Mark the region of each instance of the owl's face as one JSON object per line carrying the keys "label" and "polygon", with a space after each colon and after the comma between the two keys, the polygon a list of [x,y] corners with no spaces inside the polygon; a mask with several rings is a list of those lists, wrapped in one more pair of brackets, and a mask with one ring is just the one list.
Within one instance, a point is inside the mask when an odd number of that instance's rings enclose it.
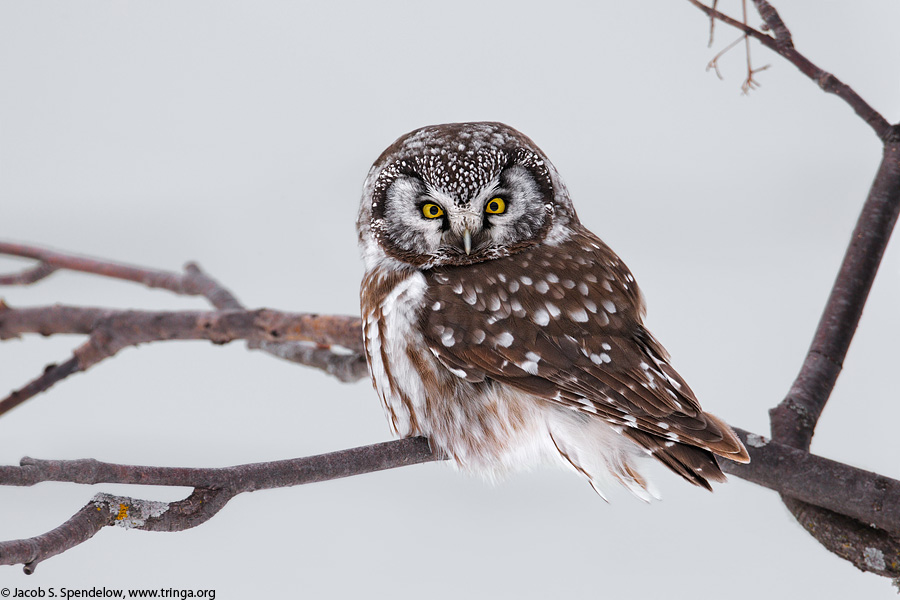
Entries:
{"label": "owl's face", "polygon": [[420,268],[469,264],[511,255],[546,240],[558,239],[564,227],[576,219],[565,189],[551,164],[531,140],[513,129],[498,123],[465,123],[425,127],[401,137],[376,161],[367,179],[357,227],[367,269],[383,261],[395,261]]}

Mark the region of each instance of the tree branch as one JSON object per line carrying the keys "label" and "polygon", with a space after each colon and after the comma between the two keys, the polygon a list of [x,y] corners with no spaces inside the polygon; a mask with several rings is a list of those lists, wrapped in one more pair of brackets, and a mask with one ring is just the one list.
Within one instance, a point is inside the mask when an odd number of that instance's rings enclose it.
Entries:
{"label": "tree branch", "polygon": [[[240,493],[307,484],[443,459],[431,452],[425,438],[409,438],[316,456],[219,468],[152,467],[106,463],[91,459],[67,460],[41,460],[25,457],[18,466],[0,466],[0,485],[29,486],[49,481],[90,485],[106,483],[194,487],[194,493],[183,501],[166,503],[100,494],[86,507],[102,507],[108,518],[100,519],[82,509],[68,522],[53,532],[27,540],[0,542],[0,564],[29,563],[31,570],[36,563],[85,541],[106,524],[150,531],[177,531],[197,526],[212,517],[231,498]],[[900,482],[801,451],[737,428],[753,460],[747,465],[723,461],[723,469],[729,473],[785,494],[846,514],[870,524],[870,534],[852,530],[852,535],[863,536],[872,549],[861,557],[884,555],[883,546],[871,546],[879,539],[897,545],[889,535],[872,527],[895,532],[900,531],[900,507],[892,500],[900,495]],[[900,575],[893,561],[881,569],[892,576]],[[802,504],[807,513],[813,510]]]}
{"label": "tree branch", "polygon": [[[0,415],[51,387],[71,374],[84,371],[124,348],[150,342],[178,339],[206,339],[220,345],[235,340],[247,340],[249,349],[258,349],[274,356],[323,370],[344,382],[355,381],[366,375],[359,321],[357,317],[287,313],[266,309],[247,311],[232,293],[193,263],[186,264],[184,274],[121,264],[115,262],[77,256],[37,247],[0,241],[0,253],[42,261],[36,267],[0,279],[18,285],[34,284],[56,270],[67,269],[135,282],[180,294],[201,295],[220,311],[207,313],[194,311],[169,312],[127,311],[65,306],[12,309],[0,299],[0,340],[28,333],[37,333],[47,336],[59,333],[75,333],[89,335],[89,340],[74,350],[74,355],[60,365],[50,364],[38,377],[0,401]],[[351,350],[351,354],[332,351],[332,344]]]}
{"label": "tree branch", "polygon": [[[885,145],[883,159],[862,210],[811,345],[800,371],[785,399],[769,412],[774,440],[807,451],[817,423],[834,387],[859,321],[878,268],[900,212],[900,126],[891,125],[850,87],[815,65],[795,49],[790,31],[774,7],[765,0],[752,0],[773,36],[766,35],[695,0],[688,0],[709,15],[743,31],[787,59],[825,91],[841,97],[873,129]],[[860,569],[889,577],[900,576],[900,543],[897,538],[898,528],[881,523],[881,530],[871,529],[876,523],[864,516],[843,510],[839,507],[824,507],[813,498],[802,497],[802,488],[782,494],[782,500],[802,525],[830,551],[850,561]],[[871,507],[880,513],[886,504],[893,507],[900,495],[893,489],[892,494],[881,498]],[[876,476],[867,480],[868,492],[880,490],[883,482]]]}
{"label": "tree branch", "polygon": [[[16,309],[0,302],[0,340],[18,336],[24,333],[38,333],[45,336],[63,333],[89,335],[89,340],[74,350],[74,356],[60,365],[49,365],[42,374],[22,388],[14,391],[0,401],[0,415],[75,373],[85,371],[100,362],[115,355],[124,348],[157,341],[180,340],[207,340],[219,345],[243,339],[273,355],[324,370],[344,381],[355,381],[367,375],[360,330],[361,324],[358,317],[279,312],[270,309],[173,312],[99,309],[61,305]],[[338,353],[330,349],[333,344],[350,349],[350,354]],[[283,342],[307,342],[303,344],[287,344]]]}
{"label": "tree branch", "polygon": [[786,398],[770,412],[774,439],[801,449],[808,450],[818,420],[833,389],[857,327],[883,255],[900,212],[900,144],[892,143],[885,146],[882,162],[854,230],[842,263],[803,365]]}
{"label": "tree branch", "polygon": [[432,453],[425,438],[410,438],[305,458],[207,469],[151,467],[109,464],[90,459],[67,461],[46,461],[24,458],[19,467],[0,467],[0,485],[32,485],[45,481],[64,481],[87,484],[116,482],[149,485],[190,486],[195,488],[192,494],[183,500],[170,503],[99,494],[64,524],[48,533],[29,539],[0,542],[0,565],[25,564],[25,573],[32,573],[37,563],[86,541],[104,526],[113,525],[148,531],[179,531],[200,525],[216,514],[231,498],[240,493],[324,481],[442,459]]}
{"label": "tree branch", "polygon": [[180,295],[197,295],[205,297],[218,309],[235,309],[243,307],[232,293],[206,274],[194,263],[187,263],[184,273],[179,273],[133,266],[115,262],[71,255],[33,246],[0,241],[0,254],[35,259],[55,270],[64,269],[99,275],[110,278],[136,282],[151,288],[161,288]]}
{"label": "tree branch", "polygon": [[774,36],[766,34],[722,13],[698,0],[687,0],[692,4],[709,16],[733,27],[752,37],[790,62],[809,78],[816,82],[825,92],[834,94],[846,102],[873,130],[882,141],[891,141],[897,134],[888,121],[877,111],[873,108],[849,86],[845,84],[832,74],[818,67],[794,48],[792,36],[775,9],[766,0],[752,0]]}
{"label": "tree branch", "polygon": [[0,285],[29,285],[45,278],[52,274],[58,269],[44,262],[40,262],[37,266],[24,270],[18,273],[0,275]]}

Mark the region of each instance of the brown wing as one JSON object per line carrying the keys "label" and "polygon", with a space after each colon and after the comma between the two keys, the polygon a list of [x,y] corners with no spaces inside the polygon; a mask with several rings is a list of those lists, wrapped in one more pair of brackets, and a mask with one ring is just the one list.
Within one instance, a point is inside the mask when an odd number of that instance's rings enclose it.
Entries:
{"label": "brown wing", "polygon": [[604,419],[680,475],[695,484],[710,487],[705,479],[724,480],[713,453],[741,462],[749,460],[743,445],[724,422],[703,412],[693,392],[669,364],[665,349],[642,327],[643,302],[630,272],[604,243],[585,230],[559,246],[541,246],[510,257],[459,268],[451,267],[427,271],[429,285],[421,325],[432,352],[447,366],[470,381],[497,380],[546,399]]}

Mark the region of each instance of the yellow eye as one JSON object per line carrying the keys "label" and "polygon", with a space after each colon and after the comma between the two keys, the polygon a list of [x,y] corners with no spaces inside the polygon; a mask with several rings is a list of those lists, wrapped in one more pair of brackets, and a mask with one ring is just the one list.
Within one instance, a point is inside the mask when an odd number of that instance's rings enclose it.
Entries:
{"label": "yellow eye", "polygon": [[485,207],[485,212],[492,214],[503,214],[506,210],[506,204],[504,200],[499,197],[495,197],[488,202]]}
{"label": "yellow eye", "polygon": [[434,219],[439,217],[443,215],[444,213],[443,209],[438,205],[433,203],[427,203],[422,206],[422,212],[425,217],[430,219]]}

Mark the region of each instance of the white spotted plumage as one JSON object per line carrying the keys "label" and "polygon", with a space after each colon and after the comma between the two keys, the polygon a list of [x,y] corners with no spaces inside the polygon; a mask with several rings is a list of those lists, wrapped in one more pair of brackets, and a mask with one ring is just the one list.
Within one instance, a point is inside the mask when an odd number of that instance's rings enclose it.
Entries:
{"label": "white spotted plumage", "polygon": [[366,348],[372,379],[396,435],[424,435],[459,467],[490,476],[548,461],[565,464],[587,478],[598,494],[607,480],[617,480],[644,500],[655,493],[636,465],[638,457],[649,454],[692,483],[709,488],[708,480],[724,480],[714,454],[738,461],[748,460],[745,448],[724,422],[702,411],[692,391],[669,364],[666,352],[642,325],[644,302],[630,272],[607,246],[579,223],[565,187],[552,165],[530,139],[500,123],[472,123],[425,127],[400,138],[378,158],[367,178],[357,226],[366,273],[360,290]]}

